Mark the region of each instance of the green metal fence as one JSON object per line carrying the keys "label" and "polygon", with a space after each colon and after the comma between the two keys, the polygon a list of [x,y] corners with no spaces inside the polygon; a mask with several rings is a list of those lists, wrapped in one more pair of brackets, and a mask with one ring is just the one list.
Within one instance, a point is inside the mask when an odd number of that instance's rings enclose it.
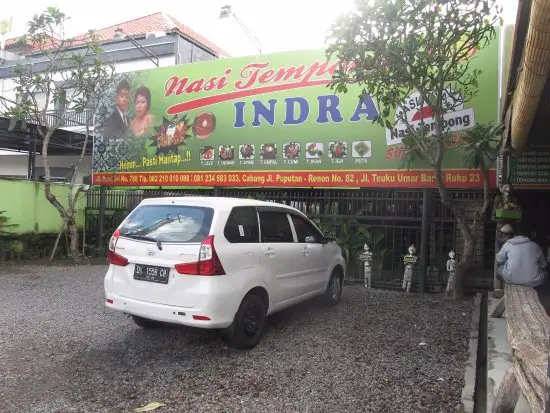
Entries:
{"label": "green metal fence", "polygon": [[[256,199],[286,204],[306,213],[324,229],[334,232],[340,242],[356,246],[362,242],[355,235],[359,230],[379,233],[379,251],[383,251],[373,274],[373,287],[400,289],[404,271],[403,258],[410,244],[415,244],[419,255],[421,250],[424,195],[422,191],[364,190],[282,189],[218,189],[211,189],[122,191],[118,190],[104,190],[104,215],[101,219],[101,190],[88,191],[86,213],[87,245],[105,248],[112,233],[128,213],[146,198],[173,196],[218,196]],[[438,292],[443,290],[446,283],[445,264],[450,250],[460,251],[456,226],[451,212],[442,205],[436,191],[430,191],[428,195],[428,216],[424,217],[429,229],[427,267],[424,287],[426,291]],[[492,265],[494,253],[494,227],[488,219],[475,255],[474,268],[466,278],[467,285],[474,288],[490,288],[492,281]],[[361,248],[354,248],[353,261],[348,267],[348,282],[363,282],[362,264],[357,260]],[[482,192],[453,192],[452,196],[460,202],[471,205],[482,200]],[[419,276],[414,276],[413,290],[419,290]]]}

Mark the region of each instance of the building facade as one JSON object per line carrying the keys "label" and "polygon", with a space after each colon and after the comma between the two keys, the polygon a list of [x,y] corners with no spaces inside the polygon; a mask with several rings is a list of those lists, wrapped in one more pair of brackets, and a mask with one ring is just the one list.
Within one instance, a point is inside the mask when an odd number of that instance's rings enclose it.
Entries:
{"label": "building facade", "polygon": [[[116,73],[132,72],[143,69],[179,65],[227,57],[227,53],[202,36],[165,13],[157,13],[97,30],[96,35],[102,45],[102,62],[114,64]],[[0,52],[0,96],[8,105],[18,100],[14,75],[17,65],[21,63],[31,63],[35,72],[39,73],[47,63],[47,58],[30,45],[23,44],[17,39],[11,39],[6,42],[6,49]],[[0,127],[0,177],[4,176],[25,178],[30,175],[29,170],[28,154],[31,149],[30,138],[26,140],[14,136],[13,132]],[[64,120],[61,128],[70,133],[79,134],[83,129],[83,124],[86,114],[78,113],[70,108],[59,107],[51,101],[47,109],[47,117],[53,120],[63,116]],[[52,142],[51,147],[52,161],[60,178],[69,172],[78,148],[73,151],[67,151],[67,145],[61,145],[56,149],[56,143]],[[91,143],[79,174],[79,181],[86,182],[91,172]],[[76,53],[83,53],[86,49],[85,36],[78,36],[74,38],[72,50]],[[42,167],[39,156],[35,156],[36,178],[40,178]],[[36,95],[38,103],[46,101],[46,96]],[[64,92],[70,94],[70,88]],[[60,81],[59,87],[64,87]]]}

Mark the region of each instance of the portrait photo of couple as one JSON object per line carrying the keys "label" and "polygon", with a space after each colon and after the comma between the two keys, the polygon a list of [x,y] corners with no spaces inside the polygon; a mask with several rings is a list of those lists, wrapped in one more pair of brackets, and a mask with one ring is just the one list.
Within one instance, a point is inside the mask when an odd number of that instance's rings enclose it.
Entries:
{"label": "portrait photo of couple", "polygon": [[[130,135],[133,138],[141,138],[148,132],[150,132],[155,122],[154,116],[150,113],[151,101],[151,92],[147,87],[143,86],[138,87],[132,94],[130,83],[124,79],[118,83],[116,90],[115,105],[113,112],[105,121],[103,127],[103,136],[106,141],[115,141]],[[131,101],[133,101],[133,106],[131,111]],[[133,112],[133,117],[129,114]]]}

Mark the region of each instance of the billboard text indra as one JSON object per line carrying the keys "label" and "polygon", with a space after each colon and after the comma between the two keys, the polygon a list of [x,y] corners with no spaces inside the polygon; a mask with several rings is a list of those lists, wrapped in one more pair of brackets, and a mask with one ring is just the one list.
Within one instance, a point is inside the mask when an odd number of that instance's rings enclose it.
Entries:
{"label": "billboard text indra", "polygon": [[[369,96],[360,97],[361,88],[350,87],[348,94],[336,94],[327,86],[338,62],[327,62],[322,51],[300,51],[279,54],[220,60],[120,74],[99,109],[97,117],[101,132],[94,141],[94,184],[115,186],[171,186],[324,187],[432,187],[436,184],[429,164],[416,163],[404,168],[401,140],[407,128],[399,123],[387,130],[373,122],[378,115],[375,104]],[[470,128],[477,122],[488,122],[497,120],[498,72],[498,42],[494,42],[473,56],[470,67],[484,70],[479,79],[480,91],[473,99],[456,107],[454,111],[445,115],[445,129],[455,132]],[[451,142],[445,156],[445,179],[449,187],[469,188],[482,186],[480,171],[464,169],[461,150]],[[428,108],[420,109],[418,96],[412,93],[405,102],[409,124],[420,124],[421,117],[426,128],[434,122]]]}

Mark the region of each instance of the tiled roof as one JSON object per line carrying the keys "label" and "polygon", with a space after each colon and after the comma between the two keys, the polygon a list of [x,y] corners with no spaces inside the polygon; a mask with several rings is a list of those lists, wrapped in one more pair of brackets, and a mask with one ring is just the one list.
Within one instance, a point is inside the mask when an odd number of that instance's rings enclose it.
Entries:
{"label": "tiled roof", "polygon": [[[145,33],[163,31],[168,32],[176,30],[186,37],[219,56],[230,56],[225,51],[218,47],[207,39],[170,16],[161,12],[120,23],[94,31],[99,41],[104,41],[113,40],[116,30],[121,29],[123,33],[132,36],[146,35]],[[84,44],[88,40],[88,35],[79,35],[74,38],[74,45]],[[20,38],[6,39],[6,47],[13,46]],[[30,51],[34,51],[32,47]]]}
{"label": "tiled roof", "polygon": [[[13,47],[21,38],[22,40],[22,36],[14,38],[6,39],[5,46],[7,48]],[[23,45],[17,45],[17,47],[23,47]]]}

